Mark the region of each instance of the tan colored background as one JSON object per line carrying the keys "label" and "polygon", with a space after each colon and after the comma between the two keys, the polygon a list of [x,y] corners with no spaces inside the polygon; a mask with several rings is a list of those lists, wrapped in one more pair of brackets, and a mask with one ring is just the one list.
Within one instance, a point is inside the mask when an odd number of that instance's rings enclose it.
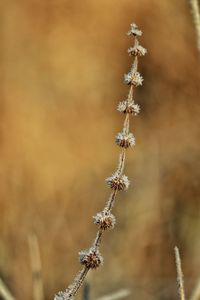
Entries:
{"label": "tan colored background", "polygon": [[133,291],[129,299],[177,299],[173,248],[175,244],[179,245],[182,254],[187,294],[189,295],[200,274],[200,241],[199,237],[200,225],[200,162],[199,122],[200,106],[200,61],[195,45],[195,36],[188,1],[130,0],[73,1],[65,0],[4,0],[1,4],[1,21],[0,154],[0,275],[18,300],[32,299],[32,288],[27,235],[33,231],[37,234],[40,243],[46,299],[52,299],[55,292],[65,288],[79,268],[76,252],[89,246],[95,234],[95,227],[92,223],[92,216],[103,207],[109,192],[104,183],[104,178],[110,175],[116,166],[119,150],[114,143],[114,136],[120,130],[123,117],[115,111],[117,103],[126,98],[127,87],[123,85],[123,74],[129,70],[131,61],[126,52],[132,41],[125,35],[133,19],[144,32],[141,42],[148,50],[148,55],[140,61],[140,70],[145,79],[143,87],[138,89],[135,97],[142,107],[140,117],[134,118],[132,128],[138,144],[128,155],[126,171],[132,182],[129,192],[119,195],[115,211],[118,222],[115,230],[106,234],[102,248],[105,264],[99,271],[94,272],[91,278],[93,298],[126,287]]}

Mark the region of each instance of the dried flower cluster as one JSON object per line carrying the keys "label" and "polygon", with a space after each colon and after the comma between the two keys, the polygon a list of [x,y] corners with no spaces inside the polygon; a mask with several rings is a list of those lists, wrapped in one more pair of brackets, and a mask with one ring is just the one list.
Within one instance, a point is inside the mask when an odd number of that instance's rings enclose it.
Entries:
{"label": "dried flower cluster", "polygon": [[98,213],[94,217],[94,223],[97,225],[98,229],[95,239],[90,248],[79,252],[79,260],[83,268],[77,275],[72,283],[65,292],[60,292],[55,296],[54,300],[73,300],[78,290],[82,284],[89,270],[98,268],[104,262],[99,250],[103,233],[108,229],[113,229],[116,223],[116,220],[114,216],[111,212],[114,205],[117,193],[128,189],[130,182],[127,176],[123,174],[125,161],[125,157],[127,149],[135,145],[135,138],[129,129],[129,123],[131,115],[136,115],[140,112],[140,108],[138,104],[136,104],[133,98],[133,92],[135,87],[142,85],[143,79],[137,69],[138,65],[138,58],[146,54],[147,50],[140,45],[139,46],[138,37],[142,35],[142,31],[138,29],[137,25],[133,23],[127,35],[134,37],[134,45],[128,49],[129,55],[134,57],[134,61],[132,66],[130,72],[124,75],[124,80],[126,84],[130,86],[127,99],[119,103],[117,109],[119,112],[125,114],[125,118],[122,130],[122,132],[118,133],[115,140],[117,145],[121,148],[121,154],[120,152],[118,167],[112,175],[106,179],[106,183],[112,190],[108,201],[102,211]]}
{"label": "dried flower cluster", "polygon": [[86,268],[91,269],[95,269],[101,265],[103,264],[103,259],[98,249],[92,248],[91,248],[87,250],[83,250],[79,252],[79,256],[80,262],[82,265],[86,266]]}
{"label": "dried flower cluster", "polygon": [[118,106],[117,110],[120,112],[127,114],[127,113],[136,115],[139,114],[140,110],[140,106],[139,105],[134,103],[134,101],[128,102],[130,101],[126,100],[121,102],[118,104]]}
{"label": "dried flower cluster", "polygon": [[117,170],[113,175],[107,178],[106,181],[108,185],[111,189],[120,191],[127,190],[129,186],[130,183],[127,176],[125,175],[121,175]]}
{"label": "dried flower cluster", "polygon": [[92,218],[94,218],[94,222],[99,228],[100,229],[105,230],[109,229],[113,229],[116,223],[116,219],[115,219],[114,215],[109,212],[108,212],[105,210],[101,212],[96,214],[97,215]]}
{"label": "dried flower cluster", "polygon": [[116,141],[117,145],[120,145],[118,146],[126,148],[131,147],[135,145],[135,138],[133,134],[132,133],[128,133],[122,132],[123,133],[118,133],[116,137]]}

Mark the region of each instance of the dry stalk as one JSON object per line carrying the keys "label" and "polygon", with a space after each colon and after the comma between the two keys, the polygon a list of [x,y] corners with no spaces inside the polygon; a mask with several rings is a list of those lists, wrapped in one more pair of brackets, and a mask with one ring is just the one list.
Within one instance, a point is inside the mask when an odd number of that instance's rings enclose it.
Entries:
{"label": "dry stalk", "polygon": [[124,82],[130,87],[128,94],[127,99],[119,103],[117,110],[126,116],[123,125],[122,132],[118,133],[116,137],[116,143],[121,149],[118,166],[113,174],[106,179],[106,183],[112,190],[109,198],[105,206],[101,212],[97,213],[94,219],[94,223],[99,227],[94,241],[89,249],[79,252],[79,258],[80,262],[83,266],[83,268],[76,276],[73,282],[64,292],[60,292],[55,296],[54,300],[73,300],[83,282],[89,270],[97,268],[104,262],[99,250],[103,234],[108,229],[112,229],[115,225],[116,221],[115,217],[112,213],[112,210],[115,203],[116,195],[121,191],[127,190],[130,183],[128,177],[123,173],[127,149],[133,147],[135,144],[135,137],[129,130],[130,115],[136,115],[139,113],[140,109],[139,105],[135,103],[133,96],[133,92],[135,88],[142,85],[143,79],[138,70],[138,58],[146,54],[146,49],[139,45],[138,37],[142,35],[142,31],[139,30],[136,24],[131,24],[131,27],[128,33],[129,36],[133,36],[134,40],[134,46],[128,49],[129,55],[134,57],[134,59],[130,72],[124,75]]}
{"label": "dry stalk", "polygon": [[177,274],[177,281],[179,296],[180,300],[185,300],[184,282],[183,278],[183,274],[181,266],[181,260],[179,251],[178,247],[176,247],[174,248],[175,254],[175,258]]}
{"label": "dry stalk", "polygon": [[191,12],[193,19],[194,24],[196,33],[197,47],[197,48],[200,52],[200,13],[199,4],[198,0],[190,0]]}
{"label": "dry stalk", "polygon": [[200,279],[199,279],[193,291],[192,292],[192,296],[191,294],[190,300],[200,300]]}
{"label": "dry stalk", "polygon": [[44,300],[44,293],[42,275],[42,271],[40,253],[38,239],[36,235],[34,234],[30,234],[28,237],[29,250],[30,254],[31,267],[32,271],[33,291],[33,299],[36,300]]}
{"label": "dry stalk", "polygon": [[0,297],[1,295],[2,299],[7,300],[15,300],[15,299],[5,284],[1,278],[0,279]]}

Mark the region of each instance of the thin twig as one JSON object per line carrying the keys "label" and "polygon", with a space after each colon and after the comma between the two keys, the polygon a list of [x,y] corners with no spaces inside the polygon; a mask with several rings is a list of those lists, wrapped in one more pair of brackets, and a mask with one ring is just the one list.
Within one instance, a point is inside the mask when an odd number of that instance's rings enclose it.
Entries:
{"label": "thin twig", "polygon": [[0,296],[5,300],[15,300],[14,296],[12,295],[8,288],[5,284],[1,278],[0,279]]}
{"label": "thin twig", "polygon": [[177,281],[178,289],[180,300],[185,300],[184,282],[183,278],[183,274],[181,266],[181,260],[179,251],[178,247],[176,247],[174,248],[175,254],[175,258],[177,274]]}
{"label": "thin twig", "polygon": [[34,300],[44,300],[44,291],[43,287],[42,270],[40,254],[39,245],[38,239],[36,235],[32,233],[28,236],[28,240],[30,255],[31,267],[32,271],[33,291],[33,296]]}

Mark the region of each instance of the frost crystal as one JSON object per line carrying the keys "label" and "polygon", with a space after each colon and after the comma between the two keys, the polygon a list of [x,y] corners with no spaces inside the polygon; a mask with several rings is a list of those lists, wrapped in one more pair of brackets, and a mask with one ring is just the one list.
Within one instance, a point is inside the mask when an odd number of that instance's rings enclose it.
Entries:
{"label": "frost crystal", "polygon": [[144,56],[147,52],[147,50],[143,47],[141,45],[137,45],[137,43],[134,47],[130,47],[128,50],[129,55],[134,56]]}
{"label": "frost crystal", "polygon": [[136,87],[142,85],[143,79],[143,78],[140,74],[139,72],[133,72],[135,73],[130,72],[129,73],[124,75],[124,80],[127,85],[130,85],[131,84],[135,86]]}
{"label": "frost crystal", "polygon": [[131,35],[137,36],[141,36],[142,35],[142,31],[138,29],[138,26],[134,23],[133,23],[129,25],[131,26],[131,27],[127,34],[130,36]]}
{"label": "frost crystal", "polygon": [[107,178],[106,181],[108,185],[111,189],[122,191],[123,190],[127,190],[130,184],[130,183],[127,176],[125,175],[119,175],[118,171],[117,173],[116,171],[112,176]]}
{"label": "frost crystal", "polygon": [[115,228],[114,227],[115,223],[116,225],[116,220],[113,214],[110,213],[105,211],[103,211],[101,212],[96,214],[96,216],[94,216],[94,223],[99,226],[99,228],[104,230],[109,229]]}
{"label": "frost crystal", "polygon": [[79,259],[81,264],[86,266],[89,269],[95,269],[101,265],[103,264],[103,259],[99,251],[92,248],[88,249],[90,250],[84,250],[79,252]]}
{"label": "frost crystal", "polygon": [[132,133],[128,133],[128,134],[121,132],[123,133],[118,133],[116,137],[116,141],[117,145],[119,145],[121,147],[126,148],[131,147],[135,145],[135,138],[133,134]]}

